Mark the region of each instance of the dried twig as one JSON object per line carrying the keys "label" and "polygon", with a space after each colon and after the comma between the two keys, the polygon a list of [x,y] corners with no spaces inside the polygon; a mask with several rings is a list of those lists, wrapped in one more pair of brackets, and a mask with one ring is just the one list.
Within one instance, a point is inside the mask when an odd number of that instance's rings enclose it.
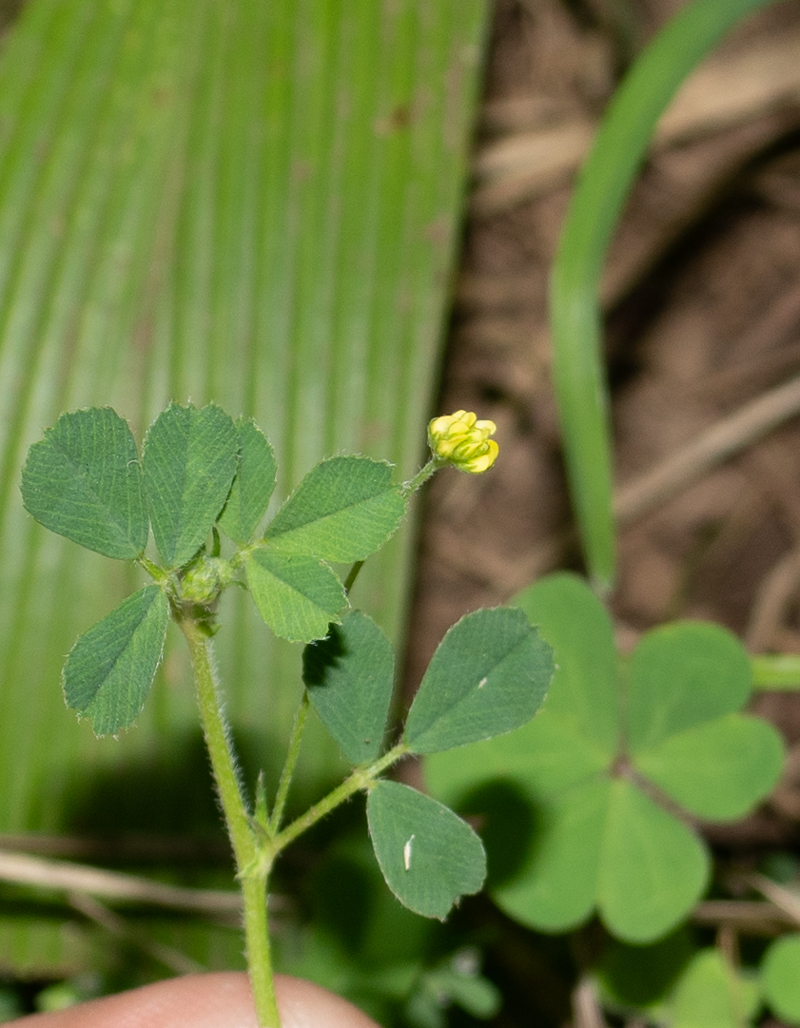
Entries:
{"label": "dried twig", "polygon": [[573,993],[573,1011],[575,1028],[607,1028],[606,1024],[598,998],[595,985],[591,978],[583,977],[579,982]]}
{"label": "dried twig", "polygon": [[241,905],[240,893],[232,891],[196,889],[168,885],[155,881],[118,872],[113,872],[92,867],[23,854],[0,851],[0,880],[77,893],[119,901],[130,901],[207,914],[227,914],[239,912]]}
{"label": "dried twig", "polygon": [[781,424],[800,413],[800,376],[757,398],[718,422],[654,468],[617,491],[614,506],[616,516],[621,524],[627,524],[644,515],[661,502],[680,491],[709,470]]}
{"label": "dried twig", "polygon": [[174,948],[157,942],[128,924],[122,917],[94,899],[82,893],[70,893],[67,900],[74,909],[106,931],[128,943],[135,945],[176,974],[189,974],[207,971],[205,967]]}
{"label": "dried twig", "polygon": [[781,909],[794,924],[800,924],[800,896],[797,892],[780,885],[762,874],[753,873],[742,877],[741,881],[766,897],[777,907]]}

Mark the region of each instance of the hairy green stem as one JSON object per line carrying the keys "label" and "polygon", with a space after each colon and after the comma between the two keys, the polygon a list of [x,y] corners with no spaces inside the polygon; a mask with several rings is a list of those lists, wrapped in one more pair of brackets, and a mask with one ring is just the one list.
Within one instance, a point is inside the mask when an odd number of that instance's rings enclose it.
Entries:
{"label": "hairy green stem", "polygon": [[237,775],[227,728],[223,717],[211,648],[211,640],[198,624],[191,620],[180,620],[179,625],[189,645],[201,721],[213,772],[236,862],[237,874],[242,886],[247,961],[259,1025],[263,1028],[281,1028],[274,987],[267,918],[267,882],[274,850],[267,854],[259,843],[252,828]]}
{"label": "hairy green stem", "polygon": [[272,814],[269,820],[268,827],[269,834],[273,836],[278,832],[283,815],[286,801],[299,754],[304,729],[310,705],[308,692],[304,689],[298,710],[294,721],[285,763],[281,773]]}
{"label": "hairy green stem", "polygon": [[406,743],[399,743],[375,762],[365,767],[357,768],[344,782],[284,829],[274,839],[275,854],[280,851],[296,838],[357,792],[369,788],[373,781],[385,770],[410,752]]}
{"label": "hairy green stem", "polygon": [[428,461],[412,479],[402,485],[402,494],[407,497],[419,488],[426,481],[440,468],[446,465],[447,461],[434,456]]}

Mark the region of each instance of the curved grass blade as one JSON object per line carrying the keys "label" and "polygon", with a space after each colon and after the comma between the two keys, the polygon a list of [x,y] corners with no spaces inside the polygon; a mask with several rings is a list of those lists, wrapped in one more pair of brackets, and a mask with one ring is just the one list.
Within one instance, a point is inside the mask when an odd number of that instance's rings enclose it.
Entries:
{"label": "curved grass blade", "polygon": [[549,309],[553,348],[553,372],[570,486],[590,577],[602,588],[611,585],[615,571],[615,543],[612,503],[612,448],[602,350],[602,316],[599,304],[599,282],[607,248],[659,117],[680,85],[696,65],[740,19],[774,0],[695,0],[670,21],[634,64],[609,106],[589,156],[583,166],[560,239],[551,282]]}

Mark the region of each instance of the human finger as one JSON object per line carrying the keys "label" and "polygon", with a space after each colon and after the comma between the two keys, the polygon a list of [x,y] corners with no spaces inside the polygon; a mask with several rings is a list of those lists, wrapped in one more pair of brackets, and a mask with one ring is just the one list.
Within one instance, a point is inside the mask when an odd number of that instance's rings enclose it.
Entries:
{"label": "human finger", "polygon": [[[9,1028],[258,1028],[249,982],[244,973],[225,972],[189,976],[163,981],[123,993],[94,1000],[62,1011],[35,1015],[10,1022]],[[314,984],[295,978],[278,975],[276,979],[276,990],[283,1028],[378,1028],[374,1021],[347,1002]]]}

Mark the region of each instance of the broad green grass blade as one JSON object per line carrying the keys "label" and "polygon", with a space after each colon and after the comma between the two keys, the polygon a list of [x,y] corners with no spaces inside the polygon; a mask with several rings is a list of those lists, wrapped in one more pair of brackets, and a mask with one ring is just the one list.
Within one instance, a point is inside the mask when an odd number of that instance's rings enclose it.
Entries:
{"label": "broad green grass blade", "polygon": [[[486,0],[237,0],[29,0],[0,51],[0,545],[4,582],[0,610],[0,831],[67,831],[79,824],[99,833],[123,830],[121,794],[142,778],[158,754],[167,754],[177,780],[208,786],[177,763],[199,738],[182,639],[170,631],[164,664],[134,733],[101,743],[64,708],[59,686],[60,664],[77,637],[145,581],[130,566],[90,554],[43,531],[22,508],[18,485],[23,455],[63,410],[110,405],[128,420],[140,447],[147,426],[169,402],[217,403],[232,415],[253,416],[274,444],[279,470],[275,508],[318,460],[333,453],[360,452],[397,463],[397,480],[411,476],[422,459],[465,176],[467,147],[487,14]],[[300,647],[274,641],[247,595],[224,597],[218,654],[236,738],[244,743],[244,775],[253,783],[257,766],[278,769],[300,689]],[[404,530],[359,580],[354,596],[395,639],[401,626],[411,539]],[[340,758],[318,724],[302,754],[298,794],[315,794]]]}
{"label": "broad green grass blade", "polygon": [[550,317],[554,351],[553,371],[570,485],[589,575],[600,588],[611,585],[615,571],[615,542],[612,503],[612,447],[602,349],[602,314],[599,304],[599,283],[605,255],[636,174],[642,162],[659,117],[684,79],[740,19],[773,0],[694,0],[668,24],[637,60],[610,104],[573,195],[559,245],[551,280]]}
{"label": "broad green grass blade", "polygon": [[751,665],[753,673],[753,686],[756,689],[790,691],[800,690],[800,656],[793,654],[760,654],[751,657]]}

